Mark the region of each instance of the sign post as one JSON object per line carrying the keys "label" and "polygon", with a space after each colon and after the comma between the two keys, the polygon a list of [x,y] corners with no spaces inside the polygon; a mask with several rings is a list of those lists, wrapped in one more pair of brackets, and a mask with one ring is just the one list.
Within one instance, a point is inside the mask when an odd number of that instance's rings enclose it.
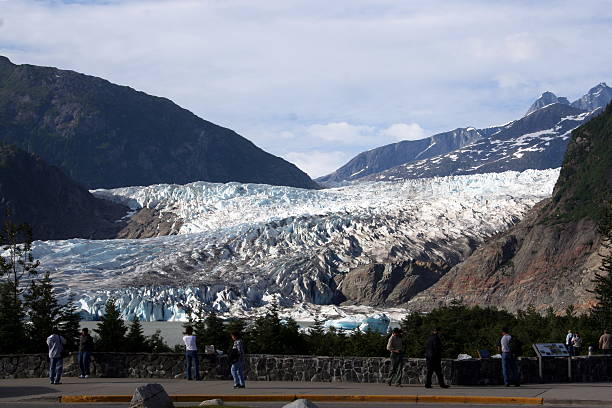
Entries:
{"label": "sign post", "polygon": [[543,358],[568,357],[568,377],[571,382],[572,377],[571,362],[571,357],[567,349],[565,344],[561,343],[537,343],[532,345],[532,347],[536,353],[538,358],[539,368],[539,373],[540,381],[544,383],[543,366]]}

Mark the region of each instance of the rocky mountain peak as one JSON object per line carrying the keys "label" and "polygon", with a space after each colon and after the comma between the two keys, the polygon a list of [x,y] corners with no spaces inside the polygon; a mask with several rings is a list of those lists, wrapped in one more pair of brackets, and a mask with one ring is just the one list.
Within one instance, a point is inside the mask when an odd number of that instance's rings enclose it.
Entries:
{"label": "rocky mountain peak", "polygon": [[554,93],[547,91],[542,94],[530,107],[526,113],[528,115],[533,112],[543,107],[554,103],[558,103],[568,105],[571,103],[564,97],[557,97]]}
{"label": "rocky mountain peak", "polygon": [[589,90],[586,94],[572,103],[574,107],[585,110],[590,111],[607,106],[612,100],[612,88],[608,86],[605,82],[602,82],[597,85]]}

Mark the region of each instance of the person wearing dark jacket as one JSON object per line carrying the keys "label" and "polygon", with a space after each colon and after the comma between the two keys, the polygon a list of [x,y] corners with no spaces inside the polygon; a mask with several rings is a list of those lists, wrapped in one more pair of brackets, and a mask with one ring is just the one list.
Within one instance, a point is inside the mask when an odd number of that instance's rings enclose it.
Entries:
{"label": "person wearing dark jacket", "polygon": [[449,388],[449,386],[445,384],[442,372],[441,363],[442,352],[443,346],[439,334],[441,330],[439,328],[435,328],[432,332],[426,343],[426,348],[425,353],[427,370],[425,388],[432,388],[432,378],[434,371],[438,379],[438,382],[441,388]]}
{"label": "person wearing dark jacket", "polygon": [[93,338],[89,335],[88,328],[83,328],[80,336],[79,343],[79,347],[78,360],[80,373],[79,378],[88,378],[90,374],[90,370],[91,354],[93,350]]}

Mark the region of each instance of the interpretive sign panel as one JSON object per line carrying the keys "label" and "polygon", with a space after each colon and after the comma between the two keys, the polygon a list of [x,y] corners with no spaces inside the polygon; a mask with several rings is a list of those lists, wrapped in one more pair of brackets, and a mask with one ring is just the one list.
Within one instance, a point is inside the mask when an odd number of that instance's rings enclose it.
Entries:
{"label": "interpretive sign panel", "polygon": [[565,344],[561,343],[537,343],[533,345],[537,354],[541,357],[568,357],[570,356]]}

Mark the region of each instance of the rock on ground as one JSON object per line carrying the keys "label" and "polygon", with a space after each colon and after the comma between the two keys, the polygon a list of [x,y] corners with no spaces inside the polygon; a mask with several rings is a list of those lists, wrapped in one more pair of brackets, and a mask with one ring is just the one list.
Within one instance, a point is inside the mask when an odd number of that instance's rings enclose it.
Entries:
{"label": "rock on ground", "polygon": [[150,383],[138,386],[130,403],[130,408],[175,408],[169,396],[166,392],[161,384]]}
{"label": "rock on ground", "polygon": [[298,399],[296,400],[283,406],[282,408],[318,408],[318,405],[315,404],[307,399]]}

